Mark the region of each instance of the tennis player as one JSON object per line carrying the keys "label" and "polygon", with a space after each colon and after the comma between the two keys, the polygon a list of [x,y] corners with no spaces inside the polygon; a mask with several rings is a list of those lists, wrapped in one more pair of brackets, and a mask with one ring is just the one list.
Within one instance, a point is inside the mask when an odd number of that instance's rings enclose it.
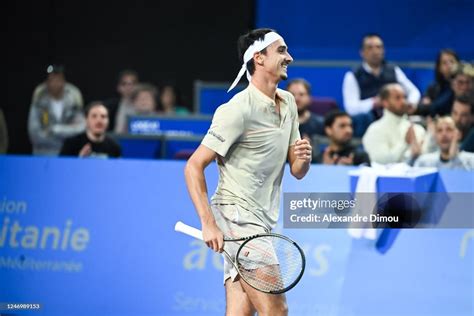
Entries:
{"label": "tennis player", "polygon": [[[279,212],[281,185],[285,163],[289,161],[292,175],[298,179],[303,178],[309,170],[311,159],[311,147],[308,141],[299,138],[297,109],[294,98],[290,93],[277,88],[279,81],[287,79],[287,67],[293,61],[283,38],[272,29],[256,29],[240,37],[238,41],[239,54],[243,64],[239,73],[229,90],[233,89],[245,73],[250,83],[247,88],[234,96],[229,102],[219,106],[214,115],[211,126],[201,144],[188,161],[185,170],[187,188],[201,221],[204,241],[214,251],[221,252],[224,244],[223,236],[234,238],[269,232],[276,224]],[[226,291],[226,315],[252,315],[256,312],[262,316],[267,315],[276,316],[289,314],[285,295],[266,294],[253,288],[238,277],[238,273],[230,262],[224,256],[224,283]],[[217,188],[209,204],[204,170],[216,158],[219,170],[219,182]],[[236,250],[226,244],[226,250],[234,257]]]}

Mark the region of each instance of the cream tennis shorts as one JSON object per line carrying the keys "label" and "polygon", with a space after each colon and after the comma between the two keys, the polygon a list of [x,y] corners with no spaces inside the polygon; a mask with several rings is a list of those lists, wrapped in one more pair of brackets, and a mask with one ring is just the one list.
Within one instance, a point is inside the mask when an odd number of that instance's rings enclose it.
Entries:
{"label": "cream tennis shorts", "polygon": [[[211,208],[216,221],[216,223],[223,233],[225,238],[236,238],[245,237],[257,234],[268,233],[269,231],[267,227],[256,218],[247,210],[236,204],[211,204]],[[226,256],[223,253],[224,263],[224,275],[223,282],[230,278],[234,281],[238,275],[238,271],[236,269]],[[240,246],[240,242],[229,242],[224,244],[224,248],[232,258],[234,258]]]}

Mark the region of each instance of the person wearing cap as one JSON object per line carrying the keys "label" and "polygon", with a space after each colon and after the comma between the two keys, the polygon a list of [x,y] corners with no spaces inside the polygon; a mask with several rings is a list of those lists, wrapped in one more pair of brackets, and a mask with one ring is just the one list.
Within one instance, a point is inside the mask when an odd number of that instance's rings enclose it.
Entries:
{"label": "person wearing cap", "polygon": [[28,121],[28,130],[33,149],[33,155],[57,155],[61,149],[64,139],[80,133],[85,130],[85,118],[83,112],[83,99],[81,93],[77,87],[70,83],[66,82],[64,71],[64,67],[59,65],[50,65],[47,69],[47,77],[45,82],[36,87],[33,94]]}
{"label": "person wearing cap", "polygon": [[[298,116],[296,103],[292,94],[278,88],[278,82],[287,79],[287,67],[293,61],[283,38],[271,29],[256,29],[240,37],[238,41],[240,59],[243,63],[238,75],[229,89],[233,89],[244,74],[250,83],[246,88],[216,110],[210,127],[201,144],[187,162],[185,169],[185,177],[189,193],[201,221],[203,237],[208,247],[217,252],[223,251],[223,236],[247,236],[271,231],[275,226],[278,219],[281,185],[285,163],[289,161],[291,174],[298,179],[303,178],[309,170],[311,159],[311,147],[309,141],[301,138],[298,128]],[[224,259],[224,284],[226,291],[226,315],[253,315],[256,311],[260,315],[288,315],[285,294],[276,295],[259,292],[238,278],[237,272],[229,261]],[[217,189],[209,204],[204,170],[213,160],[217,160],[220,177]],[[225,250],[234,256],[236,249],[226,243]]]}

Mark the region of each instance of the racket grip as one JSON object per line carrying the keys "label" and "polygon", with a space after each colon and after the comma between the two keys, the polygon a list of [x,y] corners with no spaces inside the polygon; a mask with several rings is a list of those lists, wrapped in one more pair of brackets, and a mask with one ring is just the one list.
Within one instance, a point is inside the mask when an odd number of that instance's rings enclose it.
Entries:
{"label": "racket grip", "polygon": [[202,231],[200,230],[185,224],[183,222],[179,221],[175,224],[175,231],[180,232],[200,240],[203,240],[202,233]]}

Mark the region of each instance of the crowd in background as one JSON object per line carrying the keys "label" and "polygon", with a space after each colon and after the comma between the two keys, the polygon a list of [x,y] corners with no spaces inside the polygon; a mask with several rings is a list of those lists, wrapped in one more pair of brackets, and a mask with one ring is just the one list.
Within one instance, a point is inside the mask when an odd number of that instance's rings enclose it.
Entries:
{"label": "crowd in background", "polygon": [[[345,74],[342,87],[343,106],[318,102],[312,95],[311,85],[303,78],[295,79],[287,83],[286,89],[294,95],[298,110],[301,135],[313,142],[313,163],[352,165],[406,162],[411,165],[428,167],[474,169],[474,83],[474,70],[471,64],[462,62],[454,50],[447,49],[441,50],[436,60],[434,80],[422,94],[398,66],[386,61],[383,39],[377,34],[369,34],[362,38],[360,52],[362,63]],[[64,67],[60,65],[50,65],[47,69],[46,80],[34,89],[28,120],[28,128],[34,155],[56,155],[110,157],[121,157],[120,145],[106,133],[127,134],[127,117],[137,115],[191,115],[187,107],[180,104],[180,96],[175,86],[166,84],[158,88],[152,84],[140,82],[138,72],[124,69],[117,77],[117,96],[103,101],[95,101],[84,107],[81,91],[66,79]],[[8,145],[6,124],[0,107],[0,153],[5,152]]]}
{"label": "crowd in background", "polygon": [[33,149],[33,155],[51,155],[109,157],[120,157],[121,153],[119,144],[106,133],[123,134],[128,133],[127,120],[128,116],[147,115],[185,115],[190,113],[186,107],[179,105],[179,95],[177,89],[172,85],[163,85],[159,88],[152,84],[140,82],[138,73],[133,70],[124,70],[119,74],[117,82],[117,96],[101,101],[94,101],[84,107],[82,94],[78,88],[71,83],[67,82],[64,67],[60,65],[50,65],[47,69],[47,74],[45,82],[41,83],[34,91],[28,119],[28,130]]}
{"label": "crowd in background", "polygon": [[313,141],[313,162],[328,164],[340,164],[345,165],[405,163],[417,166],[474,170],[474,87],[473,83],[474,69],[471,64],[461,62],[455,51],[448,49],[440,50],[436,62],[434,80],[422,95],[418,89],[407,77],[399,67],[386,61],[383,40],[378,34],[369,34],[362,39],[360,51],[362,62],[359,66],[345,74],[342,88],[345,111],[327,109],[325,113],[313,111],[317,105],[311,95],[311,85],[302,78],[293,80],[288,83],[287,88],[295,97],[298,109],[301,135]]}

